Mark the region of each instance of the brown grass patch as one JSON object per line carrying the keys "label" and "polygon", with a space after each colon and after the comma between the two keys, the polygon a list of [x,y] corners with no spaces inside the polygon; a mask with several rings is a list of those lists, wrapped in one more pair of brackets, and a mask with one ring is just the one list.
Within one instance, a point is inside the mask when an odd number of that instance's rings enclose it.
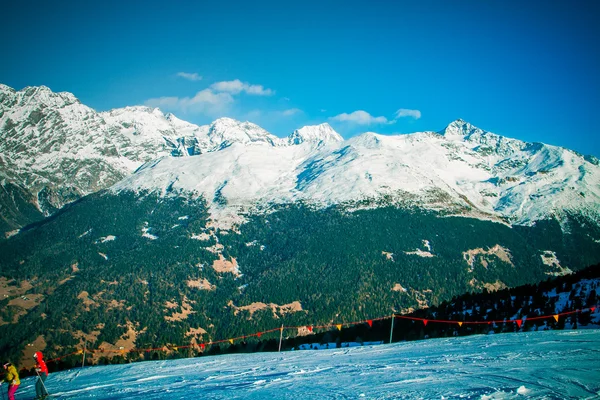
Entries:
{"label": "brown grass patch", "polygon": [[298,328],[297,336],[305,336],[312,335],[315,333],[311,331],[305,326],[303,326]]}
{"label": "brown grass patch", "polygon": [[279,305],[272,303],[267,304],[260,302],[255,302],[249,305],[240,307],[236,307],[231,300],[227,304],[234,309],[234,315],[237,315],[239,312],[246,311],[250,314],[248,319],[251,319],[254,313],[260,310],[271,309],[273,313],[274,318],[278,318],[288,313],[297,312],[303,311],[300,301],[295,301],[291,303],[283,305]]}
{"label": "brown grass patch", "polygon": [[214,260],[212,266],[215,271],[219,273],[232,273],[237,277],[241,276],[236,259],[232,256],[231,261],[225,259],[222,254],[219,254],[219,260]]}
{"label": "brown grass patch", "polygon": [[191,337],[191,341],[190,339],[191,344],[197,344],[199,339],[202,339],[203,335],[204,335],[208,332],[206,330],[200,327],[196,328],[190,328],[187,333],[186,331],[185,337]]}
{"label": "brown grass patch", "polygon": [[402,284],[396,283],[391,290],[394,291],[399,291],[404,292],[408,291],[401,285]]}
{"label": "brown grass patch", "polygon": [[[175,312],[170,316],[164,316],[164,320],[172,322],[186,320],[190,314],[195,313],[193,310],[189,300],[184,296],[181,307],[181,312]],[[167,302],[167,309],[173,309],[176,307],[179,307],[176,303]],[[175,304],[175,307],[170,306],[174,304]]]}
{"label": "brown grass patch", "polygon": [[22,281],[18,287],[16,284],[16,280],[13,279],[9,280],[4,277],[0,277],[0,299],[16,296],[21,296],[29,290],[33,288],[32,284],[28,281]]}
{"label": "brown grass patch", "polygon": [[187,282],[187,286],[191,288],[197,288],[203,290],[213,290],[217,287],[216,286],[211,284],[210,283],[207,279],[201,279],[203,280],[197,279],[199,280],[188,280]]}
{"label": "brown grass patch", "polygon": [[100,344],[99,349],[94,351],[91,356],[95,363],[102,357],[112,358],[118,355],[123,355],[132,350],[135,349],[135,342],[138,335],[145,332],[147,328],[143,328],[142,330],[138,331],[132,322],[128,321],[126,322],[127,332],[123,334],[115,344],[104,342]]}
{"label": "brown grass patch", "polygon": [[502,261],[509,264],[514,265],[512,262],[512,258],[509,250],[497,244],[493,247],[487,250],[480,248],[468,250],[462,253],[464,259],[470,267],[472,271],[477,257],[484,268],[488,267],[490,259],[485,256],[494,256],[498,258]]}
{"label": "brown grass patch", "polygon": [[73,338],[79,340],[79,348],[83,348],[86,344],[91,344],[95,343],[97,339],[105,325],[105,324],[101,323],[96,325],[94,330],[88,333],[86,333],[80,330],[75,332],[72,334]]}
{"label": "brown grass patch", "polygon": [[86,291],[82,291],[76,298],[82,300],[82,304],[84,305],[85,311],[90,311],[90,306],[93,306],[97,304],[96,302],[89,297],[89,293]]}
{"label": "brown grass patch", "polygon": [[[20,318],[21,317],[27,314],[27,310],[31,309],[35,307],[40,304],[44,297],[43,295],[39,294],[30,294],[26,295],[22,295],[21,297],[15,298],[9,301],[8,306],[16,307],[16,308],[12,323],[17,323]],[[2,323],[6,323],[4,320]]]}

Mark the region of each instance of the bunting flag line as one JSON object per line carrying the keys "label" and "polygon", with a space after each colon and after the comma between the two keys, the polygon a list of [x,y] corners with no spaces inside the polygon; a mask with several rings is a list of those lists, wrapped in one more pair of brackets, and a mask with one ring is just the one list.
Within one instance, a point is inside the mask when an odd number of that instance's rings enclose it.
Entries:
{"label": "bunting flag line", "polygon": [[[224,343],[229,342],[232,346],[235,340],[247,338],[253,336],[260,338],[263,334],[278,331],[282,334],[284,329],[294,329],[298,330],[303,329],[313,332],[314,328],[325,329],[333,329],[342,330],[343,325],[351,326],[366,323],[372,329],[374,320],[381,320],[398,318],[413,321],[422,321],[426,328],[429,322],[452,324],[457,324],[460,328],[464,324],[506,324],[513,321],[520,328],[528,321],[548,319],[554,318],[555,322],[559,322],[560,316],[575,314],[589,311],[594,314],[600,306],[596,305],[585,309],[578,309],[550,315],[534,316],[533,317],[525,316],[526,319],[481,321],[469,321],[441,320],[421,318],[394,314],[382,317],[360,321],[333,324],[318,326],[313,325],[280,327],[239,337],[215,341],[210,341],[206,343],[194,344],[187,346],[165,345],[162,347],[154,348],[110,349],[87,349],[91,353],[97,354],[112,353],[116,353],[120,354],[133,353],[143,354],[144,352],[149,353],[153,351],[177,351],[181,348],[190,348],[199,347],[203,353],[208,345],[212,345],[218,343]],[[80,355],[84,353],[84,349],[79,349],[65,355],[48,360],[46,362],[55,362],[67,357],[76,355]]]}

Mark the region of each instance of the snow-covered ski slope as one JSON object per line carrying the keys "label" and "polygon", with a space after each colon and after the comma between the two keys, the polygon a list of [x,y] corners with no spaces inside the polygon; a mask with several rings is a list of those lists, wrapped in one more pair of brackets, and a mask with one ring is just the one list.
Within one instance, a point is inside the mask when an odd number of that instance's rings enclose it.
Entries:
{"label": "snow-covered ski slope", "polygon": [[[589,330],[548,331],[438,339],[373,346],[271,353],[241,354],[85,368],[52,374],[47,381],[48,390],[60,399],[360,399],[600,399],[600,330]],[[34,398],[34,378],[23,379],[17,398]]]}

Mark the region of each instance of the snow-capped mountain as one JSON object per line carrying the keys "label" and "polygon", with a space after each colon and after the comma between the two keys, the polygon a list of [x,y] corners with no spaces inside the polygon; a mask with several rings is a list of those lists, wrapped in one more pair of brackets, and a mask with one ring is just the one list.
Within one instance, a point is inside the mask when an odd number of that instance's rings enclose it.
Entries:
{"label": "snow-capped mountain", "polygon": [[288,143],[294,145],[308,142],[318,144],[325,143],[340,142],[344,140],[329,124],[325,123],[315,126],[306,126],[296,130],[288,137]]}
{"label": "snow-capped mountain", "polygon": [[[600,212],[600,167],[568,149],[542,144],[531,144],[498,136],[457,120],[440,133],[426,132],[393,136],[366,133],[346,141],[329,140],[326,146],[316,148],[304,145],[286,147],[261,145],[250,147],[236,144],[217,153],[186,159],[164,159],[145,165],[136,173],[114,186],[112,190],[155,191],[165,194],[169,191],[186,192],[204,196],[210,204],[217,196],[221,200],[213,205],[213,211],[223,207],[222,197],[227,200],[226,208],[246,210],[271,204],[301,201],[323,206],[367,200],[372,203],[385,199],[384,204],[409,204],[485,218],[499,218],[513,223],[526,224],[569,210],[586,213],[597,218]],[[296,138],[302,137],[302,129],[294,133]]]}
{"label": "snow-capped mountain", "polygon": [[[17,91],[5,85],[0,85],[0,177],[31,192],[36,207],[47,214],[82,196],[110,186],[133,172],[144,163],[162,157],[185,157],[218,150],[234,143],[245,144],[262,143],[272,146],[286,146],[291,140],[278,138],[256,125],[248,122],[241,122],[228,118],[221,118],[209,125],[199,126],[180,120],[172,114],[165,114],[158,109],[140,106],[123,108],[99,113],[83,104],[71,93],[55,93],[45,86],[30,87]],[[320,140],[319,132],[312,132],[308,126],[305,133],[313,140]],[[328,135],[338,135],[331,130]]]}
{"label": "snow-capped mountain", "polygon": [[372,202],[419,205],[444,211],[525,224],[568,210],[587,213],[597,219],[600,206],[600,172],[597,158],[582,156],[564,148],[537,143],[528,143],[487,132],[461,120],[454,121],[440,132],[421,132],[407,135],[387,136],[369,132],[345,141],[327,124],[300,128],[286,138],[279,138],[254,124],[223,117],[206,126],[197,126],[154,108],[128,107],[99,113],[80,103],[71,93],[54,93],[45,87],[28,87],[19,92],[0,84],[0,174],[5,180],[32,192],[37,208],[47,214],[78,197],[114,185],[114,190],[146,190],[165,193],[175,190],[204,196],[213,208],[233,212],[300,200],[319,205]]}

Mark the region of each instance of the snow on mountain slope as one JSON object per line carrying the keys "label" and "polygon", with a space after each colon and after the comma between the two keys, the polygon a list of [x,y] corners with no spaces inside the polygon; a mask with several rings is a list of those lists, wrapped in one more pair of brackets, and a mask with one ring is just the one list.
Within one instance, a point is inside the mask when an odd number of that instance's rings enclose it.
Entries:
{"label": "snow on mountain slope", "polygon": [[[600,394],[600,382],[597,377],[599,364],[597,350],[600,339],[600,330],[573,330],[499,334],[423,340],[382,345],[334,348],[330,350],[308,350],[277,353],[237,354],[92,367],[52,373],[46,381],[48,392],[62,399],[187,399],[200,397],[210,399],[304,399],[308,398],[421,399],[551,399],[596,399]],[[35,377],[23,378],[17,397],[33,398],[35,390]]]}
{"label": "snow on mountain slope", "polygon": [[287,140],[277,138],[254,124],[222,118],[206,126],[198,126],[181,120],[170,114],[163,114],[159,109],[144,107],[127,107],[99,113],[81,103],[70,93],[55,93],[46,87],[30,87],[17,91],[5,85],[0,85],[0,168],[6,178],[30,190],[37,199],[37,207],[47,213],[81,196],[108,187],[134,171],[145,162],[165,156],[189,156],[217,150],[235,143],[249,144],[259,142],[277,146],[285,145]]}
{"label": "snow on mountain slope", "polygon": [[[438,134],[431,132],[392,136],[366,133],[346,141],[331,141],[326,146],[316,147],[307,144],[284,147],[260,145],[249,147],[240,145],[221,150],[218,154],[208,154],[188,159],[164,159],[147,165],[115,186],[112,190],[157,191],[166,194],[168,190],[182,191],[204,196],[215,211],[224,208],[246,210],[263,207],[271,203],[287,203],[300,200],[322,206],[366,200],[376,201],[385,197],[388,202],[410,204],[469,215],[499,218],[515,223],[526,224],[567,210],[584,211],[596,219],[600,212],[600,172],[598,167],[571,151],[548,145],[533,145],[495,135],[473,128],[479,136]],[[500,152],[482,151],[481,142],[503,148]]]}
{"label": "snow on mountain slope", "polygon": [[293,145],[308,142],[317,144],[326,143],[339,142],[344,140],[329,124],[325,123],[315,126],[306,126],[296,130],[288,137],[288,143]]}
{"label": "snow on mountain slope", "polygon": [[[597,220],[600,206],[600,174],[597,159],[586,158],[566,149],[539,143],[528,143],[487,132],[461,120],[454,121],[442,131],[393,136],[366,133],[345,141],[327,124],[300,128],[284,139],[276,137],[254,124],[221,117],[208,126],[197,126],[149,107],[128,107],[99,113],[80,103],[71,93],[54,93],[45,87],[28,87],[18,92],[0,84],[0,171],[7,180],[31,191],[36,198],[38,208],[47,213],[83,195],[108,187],[125,178],[114,190],[150,190],[165,193],[175,189],[203,195],[215,210],[234,212],[300,200],[322,205],[362,201],[414,204],[449,212],[504,219],[514,223],[527,223],[569,210],[583,212]],[[138,174],[130,175],[143,164]]]}
{"label": "snow on mountain slope", "polygon": [[248,122],[240,122],[230,118],[220,118],[211,124],[208,134],[211,145],[209,151],[219,150],[219,148],[228,146],[234,143],[240,143],[246,145],[258,143],[264,143],[273,146],[281,146],[285,145],[285,141],[271,134],[255,124]]}

